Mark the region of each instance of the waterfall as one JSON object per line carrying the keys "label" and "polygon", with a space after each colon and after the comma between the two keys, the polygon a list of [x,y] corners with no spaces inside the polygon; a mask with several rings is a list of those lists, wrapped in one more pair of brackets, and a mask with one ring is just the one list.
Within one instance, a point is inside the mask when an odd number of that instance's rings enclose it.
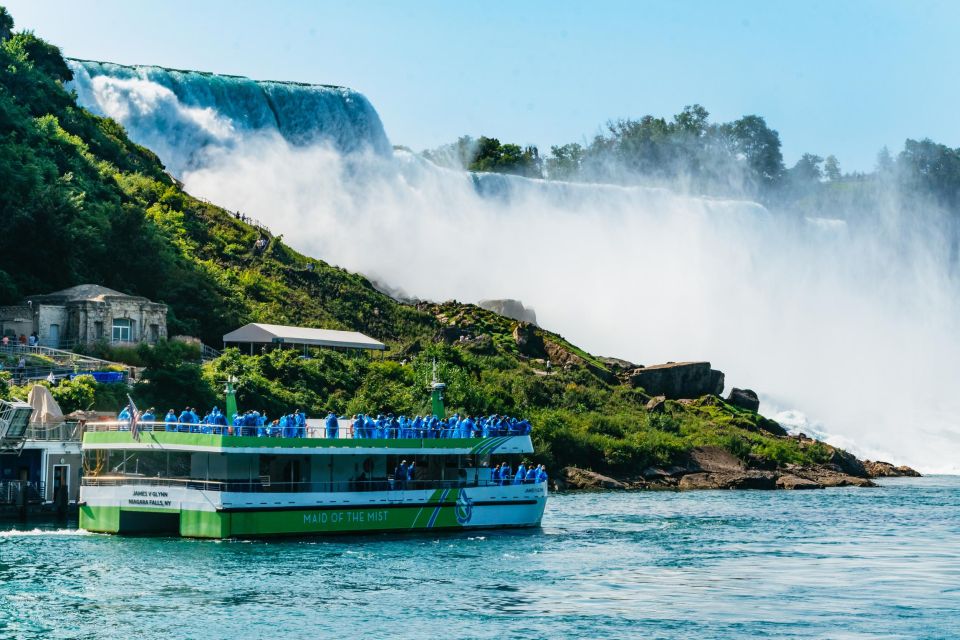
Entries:
{"label": "waterfall", "polygon": [[101,115],[113,118],[125,126],[133,140],[155,150],[173,174],[180,175],[204,165],[207,154],[234,149],[240,139],[251,136],[278,137],[295,146],[326,143],[345,153],[368,147],[378,153],[389,153],[391,148],[376,110],[362,94],[343,87],[272,81],[256,81],[242,77],[169,69],[153,66],[129,66],[103,62],[67,59],[75,78],[67,85],[77,93],[80,104]]}

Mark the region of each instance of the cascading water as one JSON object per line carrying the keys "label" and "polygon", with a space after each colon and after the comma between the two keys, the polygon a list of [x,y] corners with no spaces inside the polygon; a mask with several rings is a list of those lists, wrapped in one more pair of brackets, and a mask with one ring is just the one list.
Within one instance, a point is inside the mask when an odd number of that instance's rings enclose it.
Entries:
{"label": "cascading water", "polygon": [[75,77],[71,85],[77,93],[79,102],[93,111],[123,123],[136,141],[154,150],[173,173],[179,175],[205,165],[204,155],[207,151],[233,148],[243,137],[253,135],[276,136],[295,146],[326,143],[345,153],[368,147],[379,153],[389,153],[391,147],[376,111],[363,95],[343,87],[252,80],[247,78],[168,69],[152,66],[127,66],[110,63],[69,59],[68,63]]}
{"label": "cascading water", "polygon": [[960,446],[960,374],[960,291],[942,233],[892,197],[879,199],[874,225],[853,224],[821,217],[795,218],[772,213],[755,203],[687,197],[665,190],[557,183],[443,170],[407,152],[392,153],[376,112],[363,96],[345,89],[261,82],[193,72],[70,61],[79,104],[120,121],[134,140],[153,149],[191,192],[263,220],[300,250],[402,287],[412,295],[435,299],[517,298],[535,308],[541,322],[594,352],[646,362],[707,358],[727,373],[728,384],[753,387],[764,394],[763,410],[806,432],[833,433],[832,440],[870,457],[890,459],[928,470],[957,471]]}

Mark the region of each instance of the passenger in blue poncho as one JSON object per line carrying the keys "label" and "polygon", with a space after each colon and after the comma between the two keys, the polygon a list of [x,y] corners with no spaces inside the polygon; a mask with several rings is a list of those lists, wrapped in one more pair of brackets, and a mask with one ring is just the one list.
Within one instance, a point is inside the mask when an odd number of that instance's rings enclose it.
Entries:
{"label": "passenger in blue poncho", "polygon": [[508,483],[511,479],[511,472],[512,470],[509,463],[504,463],[501,469],[500,474],[501,479],[500,484],[502,485]]}
{"label": "passenger in blue poncho", "polygon": [[524,482],[526,475],[526,467],[522,462],[518,467],[517,471],[513,478],[513,484],[521,484]]}
{"label": "passenger in blue poncho", "polygon": [[332,439],[338,438],[339,424],[336,415],[331,411],[326,418],[325,422],[326,428],[326,437]]}
{"label": "passenger in blue poncho", "polygon": [[185,408],[178,417],[178,431],[183,432],[188,432],[190,429],[191,420],[191,416],[189,408]]}
{"label": "passenger in blue poncho", "polygon": [[164,420],[165,424],[165,430],[169,432],[175,432],[177,429],[176,422],[177,424],[177,417],[173,409],[170,409],[166,415]]}
{"label": "passenger in blue poncho", "polygon": [[141,422],[156,422],[156,416],[153,408],[149,408],[142,414],[140,418]]}

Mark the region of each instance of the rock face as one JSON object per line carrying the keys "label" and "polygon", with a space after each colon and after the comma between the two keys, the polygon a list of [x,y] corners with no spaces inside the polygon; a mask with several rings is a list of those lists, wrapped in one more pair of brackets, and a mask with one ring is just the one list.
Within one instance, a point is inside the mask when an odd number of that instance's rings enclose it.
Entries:
{"label": "rock face", "polygon": [[745,389],[733,388],[728,396],[726,400],[731,405],[754,412],[758,411],[760,402],[756,393],[749,389]]}
{"label": "rock face", "polygon": [[895,466],[891,463],[883,461],[871,461],[867,460],[862,463],[867,473],[871,478],[886,477],[921,477],[921,474],[915,470],[905,465]]}
{"label": "rock face", "polygon": [[626,485],[619,481],[604,475],[575,467],[566,467],[561,472],[561,476],[555,484],[558,488],[567,489],[625,489]]}
{"label": "rock face", "polygon": [[477,306],[515,320],[530,323],[536,326],[537,320],[534,309],[526,307],[521,301],[513,299],[493,299],[491,300],[482,300],[477,303]]}
{"label": "rock face", "polygon": [[520,353],[523,355],[534,358],[546,358],[547,355],[543,338],[537,330],[536,326],[525,322],[520,322],[513,329],[512,335]]}
{"label": "rock face", "polygon": [[719,395],[724,389],[724,374],[717,370],[713,370],[709,362],[686,362],[684,363],[670,363],[645,367],[638,367],[623,375],[633,388],[641,388],[648,394],[653,396],[662,395],[669,399],[691,399],[710,394]]}
{"label": "rock face", "polygon": [[697,473],[684,475],[680,480],[678,487],[682,490],[707,489],[742,489],[771,490],[777,488],[777,476],[774,472],[762,471],[748,471],[750,472],[722,473]]}

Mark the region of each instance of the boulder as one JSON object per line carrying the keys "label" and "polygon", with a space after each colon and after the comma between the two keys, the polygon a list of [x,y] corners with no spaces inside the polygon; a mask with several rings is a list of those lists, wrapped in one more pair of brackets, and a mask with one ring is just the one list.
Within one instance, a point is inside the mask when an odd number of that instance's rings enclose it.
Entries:
{"label": "boulder", "polygon": [[639,365],[619,358],[611,357],[598,357],[596,358],[611,370],[623,372],[638,368]]}
{"label": "boulder", "polygon": [[726,400],[731,405],[754,412],[758,412],[760,403],[756,393],[749,389],[745,389],[733,388],[728,396]]}
{"label": "boulder", "polygon": [[604,475],[591,471],[574,467],[566,467],[561,472],[561,477],[566,488],[573,489],[625,489],[626,485],[619,481]]}
{"label": "boulder", "polygon": [[648,401],[645,408],[648,412],[655,413],[664,413],[666,406],[666,397],[661,395],[652,398]]}
{"label": "boulder", "polygon": [[817,482],[791,474],[786,474],[778,477],[776,481],[777,488],[787,490],[798,490],[821,489],[825,487]]}
{"label": "boulder", "polygon": [[921,477],[921,474],[915,470],[905,465],[895,466],[891,463],[883,461],[871,461],[867,460],[863,464],[869,477],[873,478],[884,477]]}
{"label": "boulder", "polygon": [[745,471],[745,465],[741,460],[721,447],[710,446],[695,448],[690,452],[690,469],[711,473],[737,473]]}
{"label": "boulder", "polygon": [[840,449],[833,448],[828,464],[834,466],[839,472],[861,478],[865,478],[869,477],[867,470],[862,462],[852,454]]}
{"label": "boulder", "polygon": [[793,470],[793,474],[804,479],[815,482],[825,487],[848,487],[852,486],[861,487],[872,487],[877,486],[867,478],[854,476],[825,466],[801,468]]}
{"label": "boulder", "polygon": [[694,473],[685,475],[680,479],[679,486],[681,490],[716,489],[722,489],[726,490],[739,489],[771,490],[777,488],[776,482],[777,478],[776,474],[766,471],[750,471],[746,472]]}
{"label": "boulder", "polygon": [[636,368],[624,374],[626,382],[635,388],[642,388],[647,393],[654,396],[662,395],[669,399],[690,399],[709,394],[722,394],[724,376],[722,372],[711,369],[710,362],[685,362],[683,363],[672,363]]}
{"label": "boulder", "polygon": [[526,322],[519,322],[514,328],[512,334],[519,351],[523,355],[528,357],[546,359],[547,355],[543,339],[536,326]]}

